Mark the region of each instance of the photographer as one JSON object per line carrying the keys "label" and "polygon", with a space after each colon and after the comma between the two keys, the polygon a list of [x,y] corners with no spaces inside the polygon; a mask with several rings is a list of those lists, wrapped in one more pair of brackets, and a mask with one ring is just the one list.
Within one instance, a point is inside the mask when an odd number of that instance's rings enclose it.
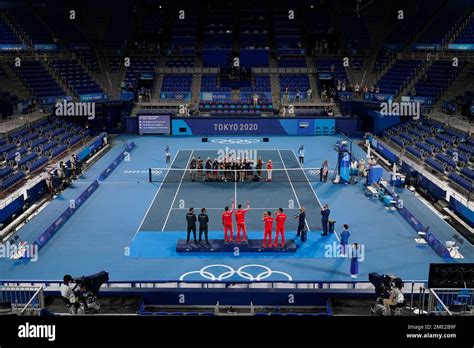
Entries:
{"label": "photographer", "polygon": [[394,286],[391,292],[390,297],[391,298],[385,299],[383,300],[383,304],[385,308],[385,313],[390,313],[390,306],[396,306],[396,305],[404,303],[405,299],[404,300],[403,289],[403,282],[398,278],[394,280]]}
{"label": "photographer", "polygon": [[71,275],[68,274],[63,277],[63,283],[60,287],[60,289],[61,295],[68,309],[72,314],[76,314],[80,306],[80,304],[77,300],[74,291],[76,287],[72,287],[72,283],[74,283],[74,280]]}

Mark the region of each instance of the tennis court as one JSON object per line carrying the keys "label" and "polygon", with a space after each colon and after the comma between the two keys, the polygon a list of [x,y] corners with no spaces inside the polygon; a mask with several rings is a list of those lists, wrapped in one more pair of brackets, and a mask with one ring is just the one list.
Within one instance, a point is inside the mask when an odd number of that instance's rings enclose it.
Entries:
{"label": "tennis court", "polygon": [[[186,280],[202,280],[200,273],[190,273],[215,264],[235,268],[251,265],[261,265],[286,274],[274,273],[269,280],[287,280],[289,275],[291,279],[303,281],[349,281],[350,260],[327,255],[326,249],[337,244],[336,234],[322,238],[320,228],[320,203],[330,203],[332,219],[336,220],[336,231],[340,232],[343,223],[350,224],[351,241],[365,245],[365,257],[360,266],[360,279],[366,279],[369,272],[391,272],[406,279],[420,279],[426,276],[430,262],[445,262],[429,245],[417,245],[414,241],[417,232],[397,213],[390,212],[377,200],[368,199],[363,193],[363,183],[346,186],[320,182],[318,173],[310,169],[319,167],[324,160],[329,160],[331,170],[338,159],[333,147],[342,136],[300,137],[273,137],[270,143],[264,143],[253,138],[211,138],[208,143],[202,143],[200,138],[119,136],[111,150],[59,197],[51,203],[18,232],[23,240],[32,241],[64,211],[70,199],[75,197],[111,163],[123,149],[123,141],[134,141],[137,147],[131,152],[129,161],[123,161],[94,192],[94,199],[87,200],[40,252],[37,263],[0,259],[0,273],[3,279],[58,280],[65,274],[91,274],[100,270],[108,270],[113,280],[179,280],[184,274]],[[238,258],[230,253],[206,253],[177,254],[176,249],[177,240],[185,238],[185,211],[192,206],[196,208],[206,207],[211,218],[209,239],[223,239],[221,216],[224,206],[231,204],[232,199],[243,206],[249,199],[252,209],[247,215],[248,239],[261,239],[263,235],[262,211],[283,207],[288,216],[286,227],[286,239],[294,239],[297,223],[292,217],[300,205],[305,206],[310,230],[307,243],[297,242],[297,252],[291,255],[283,253],[241,253]],[[213,157],[227,146],[232,149],[257,149],[257,156],[274,161],[273,182],[221,182],[191,181],[184,170],[190,157]],[[453,235],[455,230],[417,199],[408,191],[403,199],[426,225]],[[307,150],[304,171],[299,165],[295,152],[302,143]],[[163,151],[167,144],[172,148],[172,170],[168,173]],[[472,248],[465,244],[461,249],[466,261],[473,262]],[[149,168],[165,168],[161,173],[155,172],[155,182],[149,182]],[[355,146],[354,153],[360,158],[366,154]]]}
{"label": "tennis court", "polygon": [[318,217],[320,208],[320,202],[310,184],[306,172],[314,172],[309,169],[302,170],[292,150],[255,150],[259,157],[272,161],[274,165],[271,182],[267,182],[264,177],[260,182],[247,181],[241,182],[236,181],[233,177],[224,182],[204,181],[202,175],[195,181],[190,181],[190,172],[186,169],[191,158],[218,158],[218,151],[208,150],[180,150],[173,161],[170,170],[162,169],[151,169],[160,177],[153,180],[162,180],[155,197],[148,210],[138,231],[155,231],[159,232],[174,231],[181,226],[184,231],[186,224],[185,215],[189,208],[193,207],[197,210],[203,207],[207,209],[210,220],[209,227],[210,231],[218,231],[222,229],[221,220],[221,214],[225,206],[231,206],[232,200],[244,207],[248,200],[252,208],[247,215],[247,228],[251,231],[257,231],[262,229],[261,217],[264,211],[274,211],[281,207],[286,211],[289,217],[297,214],[300,207],[305,207],[308,217],[307,222],[309,230],[319,231],[321,227]]}

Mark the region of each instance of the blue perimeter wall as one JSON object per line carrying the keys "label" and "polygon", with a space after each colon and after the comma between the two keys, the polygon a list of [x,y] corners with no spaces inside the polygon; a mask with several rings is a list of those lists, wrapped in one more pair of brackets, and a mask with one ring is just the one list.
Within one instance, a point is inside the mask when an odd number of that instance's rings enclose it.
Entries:
{"label": "blue perimeter wall", "polygon": [[[469,209],[469,208],[458,201],[451,197],[449,204],[450,208],[472,227],[474,224],[474,212]],[[434,183],[419,173],[423,177],[420,181],[421,186],[425,188],[435,197],[439,199],[446,197],[441,197],[445,191]],[[394,154],[387,148],[382,144],[378,142],[374,139],[372,142],[372,146],[384,157],[390,161],[391,163],[398,162],[399,159],[397,155]],[[413,171],[404,161],[403,168],[406,170]]]}

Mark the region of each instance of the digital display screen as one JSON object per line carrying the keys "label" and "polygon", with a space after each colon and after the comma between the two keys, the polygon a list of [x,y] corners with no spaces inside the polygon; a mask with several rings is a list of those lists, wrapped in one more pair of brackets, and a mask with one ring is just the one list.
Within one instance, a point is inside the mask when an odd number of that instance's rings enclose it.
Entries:
{"label": "digital display screen", "polygon": [[171,115],[159,115],[149,114],[143,115],[145,114],[137,115],[138,121],[138,131],[140,135],[145,134],[171,134]]}

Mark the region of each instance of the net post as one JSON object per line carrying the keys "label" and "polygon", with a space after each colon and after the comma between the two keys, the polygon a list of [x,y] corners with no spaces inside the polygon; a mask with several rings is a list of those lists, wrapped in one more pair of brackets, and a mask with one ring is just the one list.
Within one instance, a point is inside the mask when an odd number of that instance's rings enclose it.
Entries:
{"label": "net post", "polygon": [[149,182],[152,182],[152,170],[153,169],[149,168]]}

